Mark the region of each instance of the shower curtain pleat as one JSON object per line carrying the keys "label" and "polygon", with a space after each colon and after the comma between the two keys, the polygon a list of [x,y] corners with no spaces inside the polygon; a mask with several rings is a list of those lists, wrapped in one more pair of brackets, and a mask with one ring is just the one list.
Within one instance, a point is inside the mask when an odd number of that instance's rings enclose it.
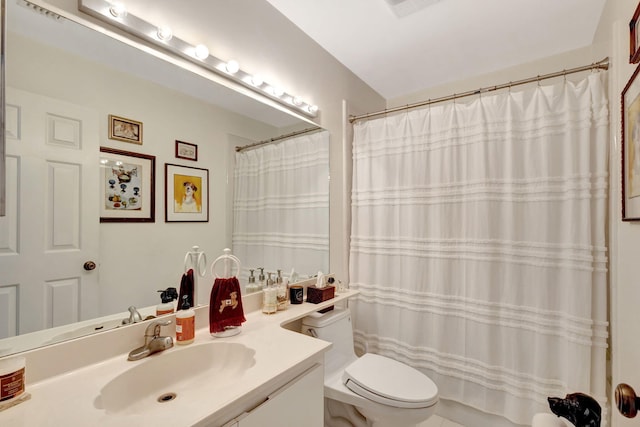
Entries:
{"label": "shower curtain pleat", "polygon": [[241,283],[246,285],[250,269],[262,267],[271,272],[281,269],[287,276],[293,266],[298,273],[308,275],[317,273],[318,269],[329,264],[329,132],[323,131],[291,138],[275,144],[266,145],[252,150],[236,153],[234,176],[234,222],[232,236],[233,252],[242,262],[243,269]]}
{"label": "shower curtain pleat", "polygon": [[350,287],[361,291],[352,307],[357,348],[386,355],[420,369],[437,383],[441,398],[454,400],[488,413],[500,415],[517,424],[527,425],[537,411],[549,411],[546,398],[579,391],[590,394],[602,404],[606,426],[607,270],[606,226],[608,175],[608,110],[605,85],[606,73],[595,73],[582,80],[481,97],[467,103],[447,103],[354,125]]}

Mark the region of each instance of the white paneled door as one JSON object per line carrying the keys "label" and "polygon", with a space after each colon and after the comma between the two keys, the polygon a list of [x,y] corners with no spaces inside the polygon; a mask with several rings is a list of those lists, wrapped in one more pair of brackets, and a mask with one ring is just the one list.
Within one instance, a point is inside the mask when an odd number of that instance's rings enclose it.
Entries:
{"label": "white paneled door", "polygon": [[96,111],[65,102],[7,87],[6,129],[7,133],[7,216],[0,218],[0,338],[16,335],[87,319],[98,315],[98,268],[91,269],[93,263],[98,266],[99,230],[98,192],[99,132],[98,117]]}

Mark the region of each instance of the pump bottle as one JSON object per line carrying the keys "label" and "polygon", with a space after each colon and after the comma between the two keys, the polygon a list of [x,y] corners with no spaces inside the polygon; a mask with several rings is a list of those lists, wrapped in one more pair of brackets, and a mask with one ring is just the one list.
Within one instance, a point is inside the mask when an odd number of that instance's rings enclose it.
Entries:
{"label": "pump bottle", "polygon": [[188,297],[186,294],[183,298],[183,302],[180,309],[176,314],[176,343],[180,345],[184,345],[192,343],[194,341],[195,333],[195,312],[191,307],[188,301]]}
{"label": "pump bottle", "polygon": [[250,275],[248,279],[248,283],[246,289],[246,293],[253,293],[258,291],[261,290],[256,283],[256,279],[254,275],[254,270],[250,268]]}
{"label": "pump bottle", "polygon": [[287,283],[287,279],[283,279],[281,274],[281,270],[277,270],[276,284],[277,292],[277,310],[279,311],[287,309],[288,295]]}
{"label": "pump bottle", "polygon": [[263,299],[262,312],[266,314],[274,314],[277,310],[277,289],[274,285],[274,282],[270,275],[273,274],[269,272],[266,286],[263,290]]}
{"label": "pump bottle", "polygon": [[170,287],[164,290],[159,290],[161,299],[161,304],[156,305],[156,316],[160,316],[166,314],[170,314],[175,312],[175,309],[173,301],[178,298],[178,294],[176,288]]}

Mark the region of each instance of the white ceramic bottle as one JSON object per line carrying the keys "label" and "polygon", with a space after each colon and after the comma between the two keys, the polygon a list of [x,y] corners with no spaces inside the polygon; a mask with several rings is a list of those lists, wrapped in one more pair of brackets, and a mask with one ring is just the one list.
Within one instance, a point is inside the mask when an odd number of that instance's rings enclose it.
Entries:
{"label": "white ceramic bottle", "polygon": [[188,297],[186,294],[183,298],[183,302],[180,310],[176,314],[176,344],[183,345],[189,344],[193,342],[195,337],[195,312],[191,307],[188,301]]}

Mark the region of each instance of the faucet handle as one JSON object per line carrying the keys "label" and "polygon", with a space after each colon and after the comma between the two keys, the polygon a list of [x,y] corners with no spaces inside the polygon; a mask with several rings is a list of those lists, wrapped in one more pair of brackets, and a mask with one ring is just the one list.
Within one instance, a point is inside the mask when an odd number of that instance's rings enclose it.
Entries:
{"label": "faucet handle", "polygon": [[128,310],[130,314],[128,319],[123,319],[122,323],[123,325],[141,322],[142,318],[135,306],[129,306]]}
{"label": "faucet handle", "polygon": [[161,320],[155,320],[148,325],[145,331],[145,336],[157,337],[160,336],[161,327],[163,326],[167,326],[171,324],[171,320],[167,320],[163,319]]}

